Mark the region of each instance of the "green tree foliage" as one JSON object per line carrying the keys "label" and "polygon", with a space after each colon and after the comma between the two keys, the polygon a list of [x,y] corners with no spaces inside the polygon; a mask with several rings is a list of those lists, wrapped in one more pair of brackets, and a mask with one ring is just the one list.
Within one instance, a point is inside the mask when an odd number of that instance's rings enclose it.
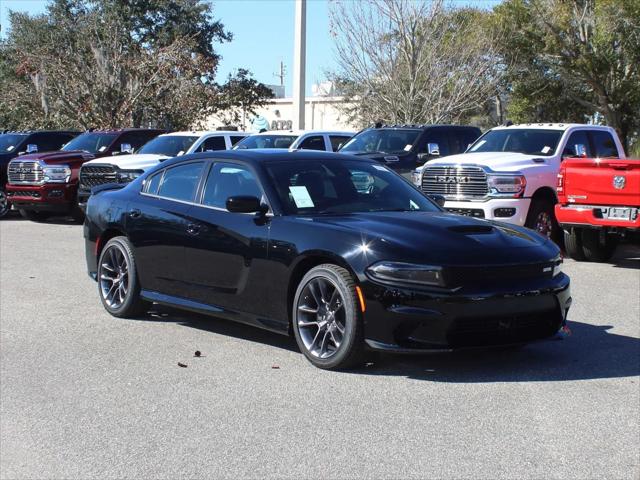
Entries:
{"label": "green tree foliage", "polygon": [[269,98],[273,98],[274,95],[271,89],[253,79],[250,71],[246,69],[240,69],[233,75],[229,74],[226,81],[220,88],[218,98],[218,110],[217,115],[225,125],[241,125],[243,129],[246,128],[247,116],[256,114],[256,108],[263,106]]}
{"label": "green tree foliage", "polygon": [[57,127],[73,128],[132,126],[151,125],[175,129],[191,128],[203,123],[207,117],[219,109],[222,100],[221,87],[214,82],[219,56],[214,49],[214,44],[231,40],[232,36],[213,16],[210,3],[203,0],[52,0],[45,15],[34,16],[14,12],[10,14],[11,30],[0,50],[0,103],[9,107],[0,114],[2,125],[10,128]]}
{"label": "green tree foliage", "polygon": [[596,113],[601,114],[609,125],[614,126],[627,147],[640,126],[640,2],[636,0],[507,0],[494,9],[496,24],[509,29],[502,51],[506,64],[510,65],[507,78],[510,97],[509,117],[516,121],[582,121]]}

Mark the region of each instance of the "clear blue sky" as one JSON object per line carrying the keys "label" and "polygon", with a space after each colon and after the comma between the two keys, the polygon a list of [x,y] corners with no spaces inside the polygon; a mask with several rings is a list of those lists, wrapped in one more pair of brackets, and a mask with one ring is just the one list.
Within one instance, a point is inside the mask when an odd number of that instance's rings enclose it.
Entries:
{"label": "clear blue sky", "polygon": [[[287,73],[285,80],[285,88],[288,96],[292,92],[291,81],[293,49],[294,5],[293,0],[218,0],[213,2],[215,15],[235,37],[232,42],[216,46],[217,50],[223,57],[218,70],[218,81],[223,81],[228,74],[241,67],[252,71],[257,80],[269,84],[277,84],[280,80],[273,75],[279,68],[280,61],[284,62]],[[307,94],[311,94],[311,85],[325,79],[325,71],[334,65],[332,40],[329,35],[328,0],[307,0],[307,49],[306,86]],[[3,36],[8,28],[8,10],[24,11],[35,14],[44,12],[47,0],[0,0],[0,21]],[[458,0],[459,3],[482,5],[488,7],[495,5],[500,0]]]}

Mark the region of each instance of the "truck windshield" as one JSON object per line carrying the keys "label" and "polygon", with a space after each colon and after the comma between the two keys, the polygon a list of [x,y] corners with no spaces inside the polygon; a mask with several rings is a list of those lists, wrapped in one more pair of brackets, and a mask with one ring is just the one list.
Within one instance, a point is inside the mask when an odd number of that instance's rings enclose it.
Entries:
{"label": "truck windshield", "polygon": [[381,128],[365,130],[350,139],[339,151],[341,152],[354,154],[393,153],[403,153],[408,151],[413,147],[419,136],[422,130],[412,129],[389,129]]}
{"label": "truck windshield", "polygon": [[162,155],[170,157],[174,157],[186,153],[198,139],[198,136],[168,135],[161,135],[143,145],[137,153],[140,154],[151,154]]}
{"label": "truck windshield", "polygon": [[564,131],[558,130],[526,129],[508,129],[491,130],[477,140],[468,150],[468,152],[512,152],[533,155],[548,156],[552,156],[555,152],[563,132]]}
{"label": "truck windshield", "polygon": [[29,135],[23,134],[4,134],[0,136],[0,153],[8,153],[15,152],[23,141]]}
{"label": "truck windshield", "polygon": [[254,135],[246,137],[235,145],[234,149],[249,149],[272,148],[289,148],[298,137],[295,135],[279,135],[275,134],[273,135]]}
{"label": "truck windshield", "polygon": [[118,133],[93,133],[89,132],[80,135],[65,145],[61,150],[66,151],[74,151],[79,150],[94,154],[105,152],[118,136]]}

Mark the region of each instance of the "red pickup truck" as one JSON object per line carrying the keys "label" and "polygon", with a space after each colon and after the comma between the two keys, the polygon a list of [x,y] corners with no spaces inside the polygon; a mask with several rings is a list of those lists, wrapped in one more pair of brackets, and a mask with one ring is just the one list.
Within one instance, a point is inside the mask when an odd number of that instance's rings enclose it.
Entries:
{"label": "red pickup truck", "polygon": [[565,247],[569,256],[577,260],[606,261],[612,256],[620,239],[627,237],[636,242],[640,236],[640,159],[595,159],[578,158],[564,160],[559,171],[557,185],[558,203],[555,207],[556,218],[564,231]]}

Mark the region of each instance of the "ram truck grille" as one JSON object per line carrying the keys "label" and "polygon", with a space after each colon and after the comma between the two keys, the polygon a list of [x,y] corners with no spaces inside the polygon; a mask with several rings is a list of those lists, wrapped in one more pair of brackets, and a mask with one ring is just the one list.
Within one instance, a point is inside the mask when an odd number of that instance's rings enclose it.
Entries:
{"label": "ram truck grille", "polygon": [[474,166],[436,166],[430,167],[426,166],[422,178],[422,189],[425,194],[437,194],[442,195],[447,199],[453,200],[460,199],[479,199],[485,197],[488,193],[487,176],[485,172],[482,168]]}
{"label": "ram truck grille", "polygon": [[81,168],[80,173],[80,189],[89,190],[93,187],[104,184],[113,183],[117,183],[117,173],[115,167],[108,165],[86,165]]}
{"label": "ram truck grille", "polygon": [[8,168],[8,182],[11,184],[15,184],[34,185],[41,184],[43,180],[43,170],[40,164],[34,161],[10,161]]}

